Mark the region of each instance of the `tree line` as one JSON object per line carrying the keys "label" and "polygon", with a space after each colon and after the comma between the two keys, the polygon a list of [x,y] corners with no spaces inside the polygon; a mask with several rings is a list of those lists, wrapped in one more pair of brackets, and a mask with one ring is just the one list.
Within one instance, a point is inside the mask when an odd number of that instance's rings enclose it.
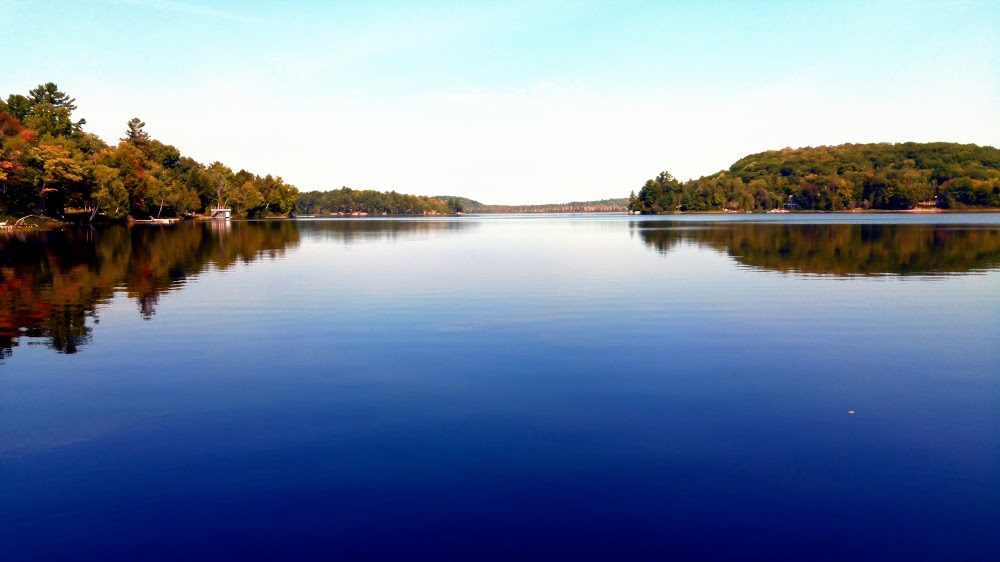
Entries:
{"label": "tree line", "polygon": [[130,119],[118,144],[109,145],[94,134],[84,131],[85,120],[74,118],[75,99],[60,91],[55,83],[46,83],[29,91],[27,95],[12,94],[0,102],[0,214],[11,216],[34,214],[64,219],[67,213],[88,213],[92,219],[97,213],[113,219],[185,216],[215,206],[231,207],[238,215],[255,217],[287,214],[292,211],[298,190],[278,177],[257,175],[245,170],[235,171],[218,161],[205,165],[185,156],[175,147],[152,138],[139,118]]}
{"label": "tree line", "polygon": [[42,215],[59,219],[107,217],[111,219],[189,216],[216,207],[230,207],[236,216],[261,217],[301,214],[378,214],[399,215],[456,213],[463,209],[459,198],[443,198],[344,188],[338,190],[301,192],[278,176],[261,176],[245,170],[235,171],[219,161],[206,165],[184,155],[175,147],[151,137],[140,117],[129,120],[119,141],[113,146],[83,129],[87,120],[75,118],[76,100],[49,82],[29,91],[27,95],[13,94],[0,101],[0,216]]}
{"label": "tree line", "polygon": [[345,187],[338,190],[302,192],[297,197],[296,212],[300,214],[373,215],[428,215],[466,213],[488,214],[493,213],[549,213],[590,212],[625,212],[629,201],[623,198],[553,204],[515,205],[486,204],[465,197],[441,195],[437,196],[422,196],[402,194],[392,191],[357,190]]}
{"label": "tree line", "polygon": [[992,147],[952,143],[851,144],[768,151],[746,156],[735,163],[727,170],[685,182],[679,181],[668,172],[663,172],[643,185],[638,194],[633,191],[629,199],[629,211],[653,214],[683,211],[764,211],[781,208],[821,211],[839,211],[861,209],[905,210],[920,206],[949,209],[980,207],[1000,207],[1000,150]]}
{"label": "tree line", "polygon": [[394,191],[358,190],[344,187],[338,190],[302,192],[298,196],[296,202],[296,211],[301,214],[331,214],[352,215],[356,214],[377,215],[403,215],[448,214],[461,210],[455,201],[450,201],[435,197],[402,194]]}
{"label": "tree line", "polygon": [[460,211],[474,213],[488,214],[495,213],[573,213],[596,212],[625,212],[628,208],[629,199],[624,198],[617,198],[589,201],[576,201],[564,203],[513,205],[485,204],[474,200],[450,195],[446,200]]}

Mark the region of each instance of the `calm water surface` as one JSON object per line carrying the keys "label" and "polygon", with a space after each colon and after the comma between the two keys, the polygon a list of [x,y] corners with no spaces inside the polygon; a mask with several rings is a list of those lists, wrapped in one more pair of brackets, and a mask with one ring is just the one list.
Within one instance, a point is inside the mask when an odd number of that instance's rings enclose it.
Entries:
{"label": "calm water surface", "polygon": [[65,231],[0,237],[0,560],[302,559],[635,559],[1000,560],[1000,214],[638,218],[605,216],[276,221]]}

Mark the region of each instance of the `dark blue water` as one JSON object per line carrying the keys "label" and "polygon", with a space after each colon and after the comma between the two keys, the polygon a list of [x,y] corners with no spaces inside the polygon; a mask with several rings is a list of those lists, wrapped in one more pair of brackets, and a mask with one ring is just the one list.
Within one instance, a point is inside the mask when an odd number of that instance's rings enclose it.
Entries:
{"label": "dark blue water", "polygon": [[501,217],[428,220],[317,220],[54,232],[0,240],[0,560],[318,559],[503,560],[599,559],[1000,560],[1000,215],[751,217]]}

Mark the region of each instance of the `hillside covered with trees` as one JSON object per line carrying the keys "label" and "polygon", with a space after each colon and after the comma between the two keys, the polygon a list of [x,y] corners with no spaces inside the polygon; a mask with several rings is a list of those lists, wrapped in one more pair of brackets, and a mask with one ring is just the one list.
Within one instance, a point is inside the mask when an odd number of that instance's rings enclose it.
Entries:
{"label": "hillside covered with trees", "polygon": [[618,198],[590,201],[577,201],[565,203],[514,205],[485,204],[478,201],[454,196],[441,198],[447,200],[450,205],[463,212],[488,214],[495,213],[570,213],[593,212],[625,212],[628,208],[629,199],[624,198]]}
{"label": "hillside covered with trees", "polygon": [[628,199],[623,198],[553,204],[509,205],[486,204],[460,196],[435,196],[431,197],[401,194],[394,191],[354,190],[345,186],[339,190],[303,192],[299,194],[296,205],[297,212],[301,214],[337,214],[341,215],[364,214],[448,214],[459,213],[494,214],[609,212],[623,212],[627,210]]}
{"label": "hillside covered with trees", "polygon": [[952,209],[1000,207],[1000,149],[969,144],[943,143],[902,143],[898,144],[850,144],[769,151],[747,156],[736,162],[727,170],[685,182],[679,181],[666,171],[647,181],[638,192],[630,195],[629,209],[636,212],[655,214],[682,211],[764,211],[776,208],[828,211],[863,209],[905,210],[919,206]]}
{"label": "hillside covered with trees", "polygon": [[394,191],[358,190],[345,187],[338,190],[302,192],[297,196],[296,211],[301,214],[331,214],[408,215],[431,214],[449,214],[461,210],[454,201],[450,202],[436,197],[402,194]]}
{"label": "hillside covered with trees", "polygon": [[109,145],[95,135],[84,131],[85,120],[74,118],[75,99],[60,91],[54,83],[47,83],[29,91],[27,95],[12,94],[0,102],[0,215],[17,216],[34,214],[63,219],[69,209],[88,213],[90,217],[100,214],[114,219],[182,216],[217,205],[228,206],[242,216],[270,216],[290,213],[298,190],[274,175],[260,176],[244,170],[234,171],[219,161],[205,165],[185,156],[175,147],[151,138],[142,120],[133,117],[123,129],[124,136],[114,145]]}

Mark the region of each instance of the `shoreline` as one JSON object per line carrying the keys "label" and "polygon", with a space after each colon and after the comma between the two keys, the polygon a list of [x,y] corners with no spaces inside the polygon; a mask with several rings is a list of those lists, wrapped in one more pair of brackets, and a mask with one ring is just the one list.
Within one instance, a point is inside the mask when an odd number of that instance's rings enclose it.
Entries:
{"label": "shoreline", "polygon": [[938,208],[930,209],[913,209],[895,210],[885,209],[821,211],[817,210],[802,210],[778,212],[774,213],[767,211],[737,212],[717,211],[681,211],[670,213],[634,213],[634,215],[639,216],[700,215],[798,215],[807,214],[811,215],[822,214],[949,214],[982,213],[1000,213],[1000,208],[943,209]]}
{"label": "shoreline", "polygon": [[[560,211],[536,212],[472,213],[444,214],[399,214],[395,215],[373,214],[349,214],[345,213],[313,214],[306,216],[278,216],[255,218],[234,218],[230,221],[217,222],[272,220],[325,219],[332,218],[355,219],[412,218],[434,217],[441,218],[471,216],[514,215],[528,216],[545,214],[558,215],[574,215],[587,214],[598,215],[657,216],[688,215],[790,215],[878,214],[924,215],[929,214],[981,214],[1000,213],[1000,208],[943,209],[939,208],[916,208],[899,210],[880,210],[882,209],[825,211],[804,210],[773,213],[766,211],[742,212],[731,212],[718,210],[708,211],[681,211],[670,213],[632,213],[628,211]],[[192,217],[164,219],[149,221],[134,220],[90,223],[83,223],[76,221],[61,221],[49,218],[44,224],[26,224],[22,226],[15,226],[11,224],[0,224],[0,233],[9,233],[53,229],[77,226],[116,224],[139,225],[165,225],[190,222],[214,222],[214,219],[197,215]]]}

